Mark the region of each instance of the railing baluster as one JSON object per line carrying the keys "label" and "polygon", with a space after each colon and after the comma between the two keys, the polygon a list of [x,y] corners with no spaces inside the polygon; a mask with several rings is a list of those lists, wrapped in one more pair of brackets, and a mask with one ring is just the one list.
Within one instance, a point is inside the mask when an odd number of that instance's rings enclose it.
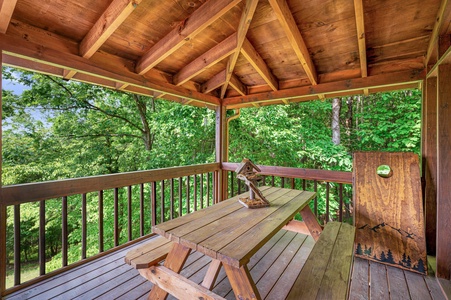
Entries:
{"label": "railing baluster", "polygon": [[241,179],[240,181],[237,177],[236,181],[237,179],[237,188],[238,186],[237,194],[241,194]]}
{"label": "railing baluster", "polygon": [[119,226],[118,221],[119,223],[118,206],[119,206],[118,199],[118,192],[119,192],[118,188],[114,188],[114,245],[117,246],[119,245]]}
{"label": "railing baluster", "polygon": [[285,178],[283,177],[279,178],[281,179],[281,188],[284,188],[285,186]]}
{"label": "railing baluster", "polygon": [[302,179],[302,189],[305,190],[306,190],[306,180],[304,179]]}
{"label": "railing baluster", "polygon": [[128,241],[130,241],[133,239],[132,226],[132,186],[128,186],[127,189],[128,206],[127,204],[128,211]]}
{"label": "railing baluster", "polygon": [[156,224],[156,182],[151,182],[151,226],[155,226]]}
{"label": "railing baluster", "polygon": [[204,175],[202,172],[200,175],[200,181],[201,179],[200,184],[200,208],[203,209],[204,207]]}
{"label": "railing baluster", "polygon": [[341,182],[339,185],[339,222],[342,222],[343,220],[343,185]]}
{"label": "railing baluster", "polygon": [[327,224],[330,219],[330,211],[329,213],[330,206],[330,186],[329,182],[326,182],[326,216],[325,223]]}
{"label": "railing baluster", "polygon": [[67,242],[68,234],[68,226],[67,221],[68,217],[67,204],[67,196],[63,196],[65,197],[62,197],[62,267],[63,267],[67,266],[68,262],[68,240]]}
{"label": "railing baluster", "polygon": [[194,176],[194,180],[193,187],[194,188],[193,199],[194,211],[197,211],[197,174],[192,175]]}
{"label": "railing baluster", "polygon": [[165,220],[165,185],[164,180],[161,180],[161,185],[160,183],[161,192],[160,190],[161,195],[160,210],[160,221],[162,224]]}
{"label": "railing baluster", "polygon": [[210,206],[210,172],[208,172],[207,175],[207,207]]}
{"label": "railing baluster", "polygon": [[104,205],[103,200],[103,190],[100,190],[98,193],[98,206],[99,220],[98,218],[99,225],[98,223],[99,229],[99,241],[98,239],[99,247],[99,253],[103,252],[104,250],[104,217],[103,210],[104,212],[103,205]]}
{"label": "railing baluster", "polygon": [[172,220],[174,217],[174,178],[171,178],[170,181],[170,219]]}
{"label": "railing baluster", "polygon": [[142,182],[140,185],[140,236],[144,236],[144,199],[144,185]]}
{"label": "railing baluster", "polygon": [[233,174],[234,174],[231,170],[230,172],[230,180],[231,186],[230,193],[230,197],[233,197],[235,195],[234,192],[234,178]]}
{"label": "railing baluster", "polygon": [[190,212],[190,176],[187,176],[186,181],[186,213],[189,214]]}
{"label": "railing baluster", "polygon": [[82,259],[85,259],[86,258],[87,246],[87,204],[86,193],[83,193],[82,196],[82,254],[81,252]]}
{"label": "railing baluster", "polygon": [[16,204],[18,205],[14,205],[14,285],[20,285],[21,281],[21,250],[20,246],[21,242],[20,227],[20,204]]}
{"label": "railing baluster", "polygon": [[[314,201],[314,213],[317,218],[318,216],[318,198],[319,197],[315,196]],[[317,190],[317,180],[314,180],[314,191],[316,194]]]}
{"label": "railing baluster", "polygon": [[40,271],[39,272],[40,275],[44,275],[46,273],[45,266],[46,262],[45,247],[45,227],[46,223],[45,216],[46,209],[45,208],[45,200],[44,200],[40,202],[40,208],[39,235],[39,266]]}
{"label": "railing baluster", "polygon": [[291,179],[291,189],[295,189],[295,178],[291,178],[290,181]]}
{"label": "railing baluster", "polygon": [[183,203],[182,198],[183,200],[183,190],[182,186],[183,180],[182,182],[182,177],[179,177],[179,184],[178,188],[179,200],[179,208],[178,206],[179,212],[179,217],[183,216],[182,215],[182,211]]}
{"label": "railing baluster", "polygon": [[271,186],[274,187],[275,185],[275,176],[272,176],[271,181]]}
{"label": "railing baluster", "polygon": [[262,186],[265,186],[266,184],[266,180],[267,176],[265,175],[264,174],[262,181]]}

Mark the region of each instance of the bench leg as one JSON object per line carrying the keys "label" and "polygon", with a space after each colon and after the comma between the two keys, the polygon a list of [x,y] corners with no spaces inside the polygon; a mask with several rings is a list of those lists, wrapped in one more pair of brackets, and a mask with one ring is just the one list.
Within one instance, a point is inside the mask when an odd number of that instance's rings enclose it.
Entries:
{"label": "bench leg", "polygon": [[220,260],[212,259],[206,274],[203,281],[201,285],[206,288],[210,290],[212,290],[214,284],[219,273],[222,264]]}
{"label": "bench leg", "polygon": [[233,267],[224,263],[224,268],[230,283],[235,295],[236,299],[260,300],[261,298],[258,291],[256,286],[252,278],[246,265],[242,266],[238,268]]}
{"label": "bench leg", "polygon": [[[190,253],[191,249],[187,247],[181,245],[177,243],[174,243],[172,248],[167,257],[164,263],[164,266],[173,271],[179,273],[183,267],[186,260]],[[166,299],[168,293],[156,285],[154,285],[148,296],[148,299]]]}

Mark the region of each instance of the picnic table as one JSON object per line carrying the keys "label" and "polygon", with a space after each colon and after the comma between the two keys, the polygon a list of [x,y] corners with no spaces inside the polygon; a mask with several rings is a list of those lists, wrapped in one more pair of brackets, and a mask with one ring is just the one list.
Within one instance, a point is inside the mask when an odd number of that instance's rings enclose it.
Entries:
{"label": "picnic table", "polygon": [[[237,299],[260,299],[259,293],[247,267],[250,258],[273,236],[299,212],[313,237],[317,240],[322,230],[308,204],[315,196],[313,192],[271,187],[260,187],[261,191],[271,204],[269,207],[254,209],[245,208],[238,201],[238,196],[245,196],[246,193],[229,199],[210,207],[152,227],[155,232],[173,242],[163,266],[156,264],[139,270],[142,276],[153,282],[154,286],[149,295],[149,299],[164,299],[170,293],[176,297],[186,299],[188,294],[191,298],[201,299],[223,299],[211,291],[222,265],[229,280]],[[196,250],[213,258],[201,286],[192,282],[179,274],[191,250]]]}

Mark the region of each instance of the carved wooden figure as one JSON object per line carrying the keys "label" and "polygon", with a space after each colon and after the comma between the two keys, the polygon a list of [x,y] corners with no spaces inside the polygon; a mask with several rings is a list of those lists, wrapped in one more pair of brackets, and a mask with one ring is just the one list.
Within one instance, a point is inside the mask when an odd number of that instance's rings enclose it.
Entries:
{"label": "carved wooden figure", "polygon": [[235,171],[237,174],[237,178],[244,181],[249,188],[249,197],[240,197],[239,202],[248,208],[255,208],[266,207],[270,205],[270,204],[260,191],[257,186],[257,182],[261,181],[262,178],[256,173],[261,171],[250,159],[244,158],[241,163]]}

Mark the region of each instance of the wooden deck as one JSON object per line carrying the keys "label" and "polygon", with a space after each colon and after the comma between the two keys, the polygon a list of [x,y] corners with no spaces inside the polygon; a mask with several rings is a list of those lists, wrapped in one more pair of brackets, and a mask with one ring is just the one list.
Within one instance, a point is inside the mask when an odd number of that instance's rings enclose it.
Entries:
{"label": "wooden deck", "polygon": [[[134,246],[121,250],[18,292],[7,296],[6,299],[145,299],[152,285],[141,277],[138,272],[124,262],[125,253]],[[313,237],[291,231],[281,230],[252,257],[248,266],[263,299],[285,299],[314,244]],[[431,277],[425,277],[420,275],[360,259],[356,259],[352,278],[350,299],[446,299],[441,292],[438,283]],[[193,252],[188,259],[182,274],[196,282],[201,282],[211,259],[198,252]],[[228,299],[235,299],[223,269],[217,281],[214,291]]]}

